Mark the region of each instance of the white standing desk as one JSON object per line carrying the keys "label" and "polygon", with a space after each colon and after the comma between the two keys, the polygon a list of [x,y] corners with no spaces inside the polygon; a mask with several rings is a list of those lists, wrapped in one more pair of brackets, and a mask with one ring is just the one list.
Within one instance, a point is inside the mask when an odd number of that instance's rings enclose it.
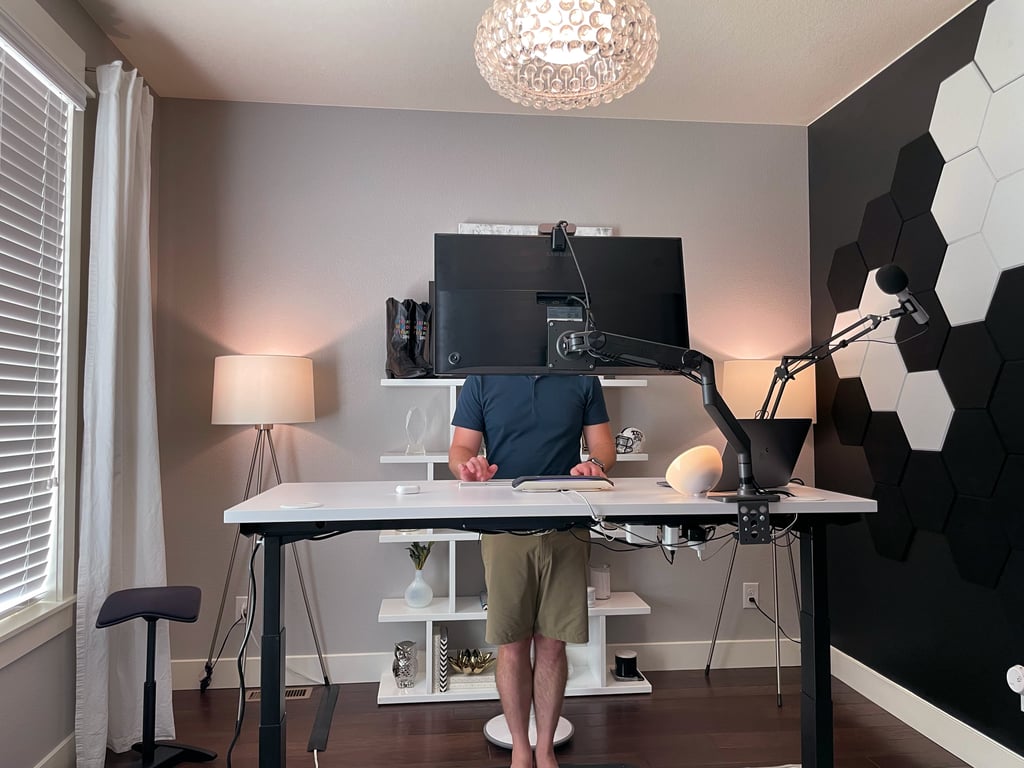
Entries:
{"label": "white standing desk", "polygon": [[[614,478],[615,490],[586,493],[588,504],[575,493],[522,493],[505,486],[461,487],[457,481],[419,481],[420,494],[397,495],[395,482],[292,483],[279,485],[225,511],[224,523],[240,525],[242,534],[264,536],[263,634],[262,639],[259,768],[282,768],[286,765],[285,660],[285,632],[282,601],[284,582],[282,547],[291,542],[351,531],[426,527],[471,530],[527,530],[593,524],[593,514],[617,522],[659,524],[736,523],[738,506],[706,498],[685,497],[656,484],[656,478]],[[803,768],[833,768],[833,743],[826,549],[826,526],[859,514],[877,511],[875,501],[802,486],[788,487],[796,496],[768,505],[776,525],[786,525],[797,515],[795,528],[801,532],[801,744]]]}

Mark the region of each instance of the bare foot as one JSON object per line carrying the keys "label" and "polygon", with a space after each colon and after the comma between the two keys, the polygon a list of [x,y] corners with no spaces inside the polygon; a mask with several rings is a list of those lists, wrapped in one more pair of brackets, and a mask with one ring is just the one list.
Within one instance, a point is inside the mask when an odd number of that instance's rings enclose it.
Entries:
{"label": "bare foot", "polygon": [[546,752],[538,751],[535,756],[537,768],[558,768],[558,763],[553,750],[550,752]]}
{"label": "bare foot", "polygon": [[519,751],[515,749],[512,750],[512,758],[510,768],[533,768],[533,757],[532,750],[528,748],[527,749]]}

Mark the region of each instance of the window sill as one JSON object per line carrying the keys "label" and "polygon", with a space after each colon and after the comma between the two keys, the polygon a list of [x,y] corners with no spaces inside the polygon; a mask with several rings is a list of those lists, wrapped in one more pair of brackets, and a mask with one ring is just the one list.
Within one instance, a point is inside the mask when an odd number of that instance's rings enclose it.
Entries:
{"label": "window sill", "polygon": [[0,670],[16,661],[74,626],[74,609],[76,601],[75,595],[58,602],[41,602],[31,606],[5,619],[0,619]]}

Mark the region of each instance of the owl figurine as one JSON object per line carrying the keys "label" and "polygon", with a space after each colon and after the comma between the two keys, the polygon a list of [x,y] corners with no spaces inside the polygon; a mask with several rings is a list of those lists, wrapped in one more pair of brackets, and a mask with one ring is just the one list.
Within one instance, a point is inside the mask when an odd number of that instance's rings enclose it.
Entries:
{"label": "owl figurine", "polygon": [[394,658],[392,666],[393,675],[398,688],[403,689],[414,687],[418,670],[416,647],[415,641],[405,640],[395,644]]}

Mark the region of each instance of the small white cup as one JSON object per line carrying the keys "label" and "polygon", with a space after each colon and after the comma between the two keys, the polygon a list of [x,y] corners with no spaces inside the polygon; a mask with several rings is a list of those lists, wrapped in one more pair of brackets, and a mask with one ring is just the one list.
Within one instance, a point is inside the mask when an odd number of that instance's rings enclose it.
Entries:
{"label": "small white cup", "polygon": [[587,605],[592,608],[596,603],[596,588],[592,586],[587,586]]}

